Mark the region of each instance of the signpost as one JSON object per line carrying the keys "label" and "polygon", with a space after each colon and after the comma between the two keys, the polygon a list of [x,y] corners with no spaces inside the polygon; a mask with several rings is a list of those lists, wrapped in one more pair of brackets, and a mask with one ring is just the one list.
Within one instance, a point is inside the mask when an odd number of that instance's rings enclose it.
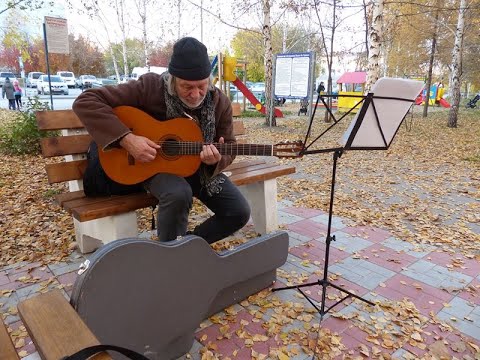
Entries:
{"label": "signpost", "polygon": [[45,16],[44,21],[45,26],[46,30],[46,40],[48,45],[48,49],[50,53],[69,54],[68,27],[66,19],[61,18],[57,18]]}
{"label": "signpost", "polygon": [[[309,98],[309,103],[312,103],[314,86],[313,81],[314,73],[313,69],[314,63],[314,52],[306,52],[304,53],[287,53],[277,54],[275,58],[274,93],[275,96],[290,99],[302,99]],[[309,115],[311,110],[311,105],[309,108]]]}
{"label": "signpost", "polygon": [[52,111],[54,109],[53,104],[53,98],[51,86],[50,76],[49,57],[49,53],[69,54],[68,27],[67,20],[62,18],[57,18],[53,17],[45,16],[43,26],[47,72],[49,84],[51,107]]}

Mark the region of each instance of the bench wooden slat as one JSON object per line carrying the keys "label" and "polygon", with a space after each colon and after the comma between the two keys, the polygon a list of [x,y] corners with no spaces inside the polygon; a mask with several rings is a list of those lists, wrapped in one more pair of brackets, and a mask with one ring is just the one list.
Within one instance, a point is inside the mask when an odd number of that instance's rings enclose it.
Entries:
{"label": "bench wooden slat", "polygon": [[47,173],[48,180],[50,184],[68,181],[73,180],[79,180],[83,178],[83,175],[87,166],[87,159],[83,160],[78,160],[66,162],[62,162],[50,164],[46,164],[45,168]]}
{"label": "bench wooden slat", "polygon": [[239,175],[253,171],[262,170],[266,170],[270,168],[272,168],[279,165],[280,164],[274,163],[263,163],[259,164],[251,165],[235,169],[230,172],[230,177]]}
{"label": "bench wooden slat", "polygon": [[262,164],[266,162],[264,159],[260,158],[255,158],[251,160],[236,161],[229,165],[224,171],[231,171],[235,169],[240,168],[247,166],[253,165]]}
{"label": "bench wooden slat", "polygon": [[36,114],[37,125],[40,130],[51,130],[74,129],[79,129],[84,127],[80,120],[72,110],[60,110],[50,111],[37,111]]}
{"label": "bench wooden slat", "polygon": [[229,178],[237,185],[246,185],[251,183],[273,179],[279,176],[295,173],[295,167],[291,166],[283,165],[275,165],[277,166],[270,167],[241,174],[233,175]]}
{"label": "bench wooden slat", "polygon": [[64,203],[64,207],[67,211],[71,211],[72,215],[78,220],[82,222],[124,213],[156,205],[158,200],[146,192],[141,194],[135,194],[119,196],[113,196],[109,198],[102,198],[105,200],[94,202],[91,200],[96,198],[85,198],[84,203],[76,201],[75,206],[68,202]]}
{"label": "bench wooden slat", "polygon": [[71,212],[75,208],[87,206],[92,206],[97,203],[112,201],[116,202],[115,201],[119,199],[123,199],[127,198],[131,202],[137,201],[143,205],[146,201],[150,201],[150,199],[154,199],[154,197],[146,193],[132,193],[134,194],[122,195],[103,196],[91,197],[81,197],[73,198],[68,200],[64,200],[62,205],[67,211]]}
{"label": "bench wooden slat", "polygon": [[63,136],[44,138],[41,139],[41,143],[42,155],[45,157],[51,157],[67,155],[72,155],[86,153],[88,149],[89,145],[92,140],[91,136],[87,134],[81,134],[83,135]]}
{"label": "bench wooden slat", "polygon": [[77,190],[79,191],[60,193],[62,194],[58,194],[55,196],[55,200],[58,205],[63,207],[63,205],[65,202],[85,197],[85,194],[83,190]]}
{"label": "bench wooden slat", "polygon": [[[74,353],[88,346],[99,345],[100,343],[64,297],[59,290],[54,290],[36,296],[19,303],[18,308],[20,316],[28,331],[42,359],[47,360],[57,360]],[[112,359],[106,352],[95,356],[95,360],[101,360]]]}
{"label": "bench wooden slat", "polygon": [[18,360],[20,359],[18,355],[11,339],[9,335],[6,327],[4,323],[0,319],[0,359],[5,360]]}

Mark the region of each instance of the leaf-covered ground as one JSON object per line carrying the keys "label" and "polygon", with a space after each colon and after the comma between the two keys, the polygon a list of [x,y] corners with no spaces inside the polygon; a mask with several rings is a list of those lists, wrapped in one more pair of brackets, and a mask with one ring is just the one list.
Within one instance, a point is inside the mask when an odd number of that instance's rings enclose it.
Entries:
{"label": "leaf-covered ground", "polygon": [[[390,230],[399,238],[421,246],[425,244],[440,246],[446,251],[461,251],[468,257],[480,259],[480,111],[462,111],[457,129],[446,128],[448,111],[432,111],[427,119],[421,117],[421,110],[417,108],[401,127],[389,151],[351,151],[344,154],[338,161],[334,214],[356,224],[366,224]],[[39,156],[3,156],[0,166],[0,199],[2,206],[0,217],[0,266],[23,260],[49,262],[58,261],[68,256],[75,246],[72,218],[54,203],[53,196],[64,189],[63,185],[50,186],[47,182],[44,167],[46,161]],[[332,153],[305,156],[300,159],[279,161],[296,165],[297,173],[292,176],[279,178],[279,200],[288,201],[297,206],[328,210],[332,163]],[[261,119],[244,119],[249,142],[266,143],[303,139],[308,123],[308,117],[289,116],[278,120],[275,128],[266,127]],[[311,149],[334,147],[348,125],[350,119],[344,119],[323,136]],[[311,138],[315,138],[327,125],[319,113],[314,120]],[[192,215],[192,225],[204,218],[204,208],[196,203]],[[149,229],[151,214],[146,210],[140,212],[142,216],[141,227],[144,231]],[[1,111],[0,122],[9,117],[9,111]]]}

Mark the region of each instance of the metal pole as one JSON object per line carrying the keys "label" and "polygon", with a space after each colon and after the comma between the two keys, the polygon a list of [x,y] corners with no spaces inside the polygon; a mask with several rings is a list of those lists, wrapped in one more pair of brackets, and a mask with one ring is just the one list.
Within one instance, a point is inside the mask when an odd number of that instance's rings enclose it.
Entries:
{"label": "metal pole", "polygon": [[47,69],[47,73],[48,77],[50,94],[51,110],[54,110],[53,99],[52,91],[51,87],[50,74],[49,60],[48,51],[47,37],[46,32],[46,26],[44,22],[43,24],[43,30],[45,49],[46,65]]}
{"label": "metal pole", "polygon": [[309,105],[308,109],[307,116],[310,117],[312,113],[313,98],[313,94],[316,89],[315,88],[315,52],[311,52],[310,61],[310,67],[309,90],[308,94],[310,94],[309,97]]}
{"label": "metal pole", "polygon": [[201,41],[203,44],[203,0],[201,0],[200,3],[200,14],[201,36]]}
{"label": "metal pole", "polygon": [[276,68],[277,56],[276,53],[273,57],[272,66],[272,84],[270,98],[270,107],[271,111],[269,115],[269,125],[271,128],[275,115],[274,99],[275,93],[275,88],[276,80],[275,82],[276,74]]}

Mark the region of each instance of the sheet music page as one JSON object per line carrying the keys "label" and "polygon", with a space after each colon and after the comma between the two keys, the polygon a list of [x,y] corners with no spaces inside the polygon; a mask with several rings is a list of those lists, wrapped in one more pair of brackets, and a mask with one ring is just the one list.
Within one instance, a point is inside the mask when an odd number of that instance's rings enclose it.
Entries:
{"label": "sheet music page", "polygon": [[[401,98],[404,99],[411,99],[412,101],[405,101],[394,99],[373,99],[377,113],[379,123],[377,123],[375,113],[371,103],[357,132],[350,148],[387,148],[393,139],[397,130],[412,104],[424,86],[423,82],[414,80],[395,78],[380,78],[374,85],[371,92],[376,96]],[[343,147],[346,144],[358,119],[360,109],[353,119],[343,136],[340,142]],[[378,124],[380,124],[386,143],[386,145],[383,139]]]}

